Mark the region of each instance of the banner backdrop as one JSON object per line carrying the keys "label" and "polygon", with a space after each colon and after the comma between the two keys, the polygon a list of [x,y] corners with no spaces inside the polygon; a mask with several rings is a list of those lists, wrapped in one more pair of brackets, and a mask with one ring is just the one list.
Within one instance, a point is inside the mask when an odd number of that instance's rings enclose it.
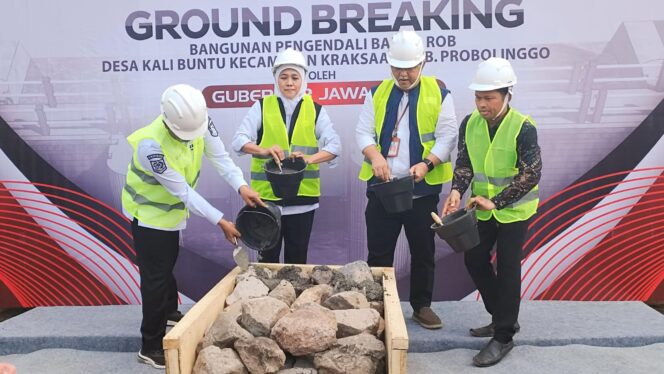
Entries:
{"label": "banner backdrop", "polygon": [[[271,67],[277,52],[289,46],[303,51],[311,68],[307,78],[313,97],[327,109],[344,147],[336,167],[321,166],[322,198],[316,214],[309,252],[310,264],[342,264],[367,257],[364,215],[366,185],[357,179],[362,157],[353,137],[360,107],[368,90],[390,74],[386,61],[387,39],[400,29],[416,30],[424,39],[428,58],[423,74],[437,76],[452,92],[459,122],[474,109],[474,95],[467,87],[478,63],[494,55],[511,60],[518,76],[513,105],[536,120],[544,164],[539,214],[533,218],[524,252],[523,297],[530,299],[612,300],[664,299],[664,237],[662,233],[664,97],[664,3],[660,0],[616,1],[455,0],[379,2],[300,1],[240,2],[179,1],[51,2],[4,0],[0,18],[0,306],[81,305],[139,303],[138,275],[128,222],[121,214],[120,196],[131,152],[125,136],[152,121],[159,113],[159,95],[169,85],[185,82],[203,90],[218,132],[229,150],[232,136],[251,104],[274,89]],[[182,248],[176,271],[183,300],[198,298],[234,266],[230,246],[218,229],[193,215],[182,237]],[[435,299],[445,300],[477,297],[460,257],[437,239]],[[197,190],[232,221],[242,205],[240,197],[206,164]],[[399,238],[395,263],[402,300],[408,299],[409,253],[404,235]],[[232,154],[248,181],[250,158]],[[441,199],[450,191],[446,184]]]}

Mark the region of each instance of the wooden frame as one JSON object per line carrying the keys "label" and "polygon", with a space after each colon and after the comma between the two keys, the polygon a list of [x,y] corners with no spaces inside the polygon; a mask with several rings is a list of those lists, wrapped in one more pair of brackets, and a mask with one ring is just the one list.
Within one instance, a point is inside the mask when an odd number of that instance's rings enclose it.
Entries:
{"label": "wooden frame", "polygon": [[[187,312],[183,319],[164,337],[163,343],[166,359],[166,374],[190,374],[194,368],[196,347],[207,330],[216,319],[225,306],[225,299],[233,290],[235,286],[235,279],[241,270],[237,267],[230,272]],[[375,276],[382,276],[384,293],[385,342],[387,351],[386,364],[389,374],[406,374],[407,367],[408,336],[397,290],[395,274],[393,268],[370,268]],[[273,270],[277,270],[288,265],[281,264],[253,264]],[[317,265],[295,265],[308,274]],[[333,269],[337,269],[341,266],[328,266]]]}

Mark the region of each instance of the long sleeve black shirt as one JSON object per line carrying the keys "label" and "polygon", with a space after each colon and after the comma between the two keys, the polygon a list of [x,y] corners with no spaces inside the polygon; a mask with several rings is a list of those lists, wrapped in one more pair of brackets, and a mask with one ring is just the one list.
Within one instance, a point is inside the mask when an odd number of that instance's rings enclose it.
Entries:
{"label": "long sleeve black shirt", "polygon": [[[516,202],[528,193],[533,187],[537,185],[541,177],[542,162],[540,148],[537,142],[537,134],[535,126],[526,121],[522,127],[517,137],[517,163],[518,173],[507,187],[491,199],[498,210]],[[462,195],[470,185],[474,176],[466,144],[465,134],[468,120],[470,116],[466,116],[462,122],[460,127],[458,141],[458,151],[452,184],[452,189],[457,190]],[[500,124],[489,128],[489,134],[492,141]]]}

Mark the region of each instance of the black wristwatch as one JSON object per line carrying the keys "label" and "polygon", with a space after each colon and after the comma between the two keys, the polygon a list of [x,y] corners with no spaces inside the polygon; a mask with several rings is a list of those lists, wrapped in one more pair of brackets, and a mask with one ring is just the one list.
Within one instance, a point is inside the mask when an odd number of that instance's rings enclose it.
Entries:
{"label": "black wristwatch", "polygon": [[426,164],[429,172],[433,170],[435,166],[434,167],[433,161],[427,158],[423,159],[422,162]]}

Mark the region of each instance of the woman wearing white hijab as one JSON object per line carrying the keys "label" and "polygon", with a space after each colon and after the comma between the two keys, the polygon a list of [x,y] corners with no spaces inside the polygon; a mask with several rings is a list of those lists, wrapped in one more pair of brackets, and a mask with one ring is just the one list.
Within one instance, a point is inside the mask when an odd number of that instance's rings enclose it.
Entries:
{"label": "woman wearing white hijab", "polygon": [[[263,98],[253,105],[243,120],[233,138],[232,147],[239,154],[252,154],[252,188],[259,192],[262,199],[271,201],[280,206],[282,211],[281,224],[281,238],[275,247],[262,251],[258,261],[278,263],[281,251],[282,240],[284,244],[284,263],[303,264],[307,261],[308,246],[315,210],[319,207],[320,183],[318,164],[332,160],[341,154],[341,142],[325,109],[314,101],[307,92],[306,75],[308,69],[305,57],[298,51],[289,48],[279,53],[272,69],[275,81],[274,94]],[[275,196],[269,183],[260,177],[259,166],[269,157],[280,160],[290,157],[302,157],[308,165],[302,182],[307,188],[300,187],[297,197],[282,199]]]}

